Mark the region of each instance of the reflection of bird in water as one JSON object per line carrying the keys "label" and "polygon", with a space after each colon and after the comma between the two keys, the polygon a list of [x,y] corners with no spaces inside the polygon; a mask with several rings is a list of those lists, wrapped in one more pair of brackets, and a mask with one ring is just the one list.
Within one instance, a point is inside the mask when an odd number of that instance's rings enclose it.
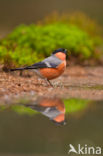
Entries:
{"label": "reflection of bird in water", "polygon": [[65,123],[65,109],[64,104],[62,100],[57,98],[43,98],[39,100],[38,104],[30,104],[26,105],[28,104],[24,105],[38,111],[39,112],[40,112],[44,115],[46,116],[51,120],[58,124],[64,125]]}

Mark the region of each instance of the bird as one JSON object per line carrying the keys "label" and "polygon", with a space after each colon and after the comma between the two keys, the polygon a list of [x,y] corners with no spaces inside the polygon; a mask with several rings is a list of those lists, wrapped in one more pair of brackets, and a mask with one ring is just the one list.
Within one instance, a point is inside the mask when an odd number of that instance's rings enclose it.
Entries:
{"label": "bird", "polygon": [[48,82],[50,86],[53,86],[51,82],[49,81],[56,78],[62,75],[63,71],[64,72],[66,68],[66,57],[68,50],[63,48],[59,48],[59,49],[54,50],[51,55],[52,56],[50,56],[46,58],[42,61],[34,64],[30,66],[22,67],[20,68],[10,69],[10,71],[25,70],[33,70],[37,75],[43,79],[44,79]]}
{"label": "bird", "polygon": [[24,104],[25,107],[28,107],[39,112],[50,119],[52,121],[56,124],[59,125],[64,125],[66,124],[65,117],[65,107],[64,103],[60,98],[54,97],[39,97],[35,102],[27,104]]}

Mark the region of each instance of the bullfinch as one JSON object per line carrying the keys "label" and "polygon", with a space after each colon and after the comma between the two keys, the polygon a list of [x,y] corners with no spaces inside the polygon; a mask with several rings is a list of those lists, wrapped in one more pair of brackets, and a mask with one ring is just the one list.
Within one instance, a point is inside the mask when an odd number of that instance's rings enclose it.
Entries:
{"label": "bullfinch", "polygon": [[23,70],[31,70],[35,71],[38,76],[44,79],[52,86],[51,82],[48,80],[50,80],[54,79],[58,77],[63,73],[66,68],[66,59],[67,49],[60,48],[58,49],[53,51],[51,55],[51,56],[48,57],[42,61],[34,64],[33,65],[20,68],[10,69],[10,71]]}

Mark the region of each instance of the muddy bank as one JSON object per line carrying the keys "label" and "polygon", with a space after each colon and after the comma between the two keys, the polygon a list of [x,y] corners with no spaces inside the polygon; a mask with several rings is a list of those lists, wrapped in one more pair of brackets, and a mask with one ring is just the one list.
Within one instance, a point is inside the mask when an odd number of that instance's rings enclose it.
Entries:
{"label": "muddy bank", "polygon": [[70,97],[77,98],[81,98],[95,100],[103,100],[103,67],[89,67],[71,66],[73,67],[68,67],[63,75],[57,79],[50,81],[53,83],[54,87],[48,86],[44,80],[38,79],[38,78],[34,73],[30,72],[25,72],[21,77],[19,72],[10,73],[0,72],[0,99],[3,100],[7,100],[13,98],[11,97],[27,96],[46,95],[53,96],[57,96],[63,98],[72,98]]}

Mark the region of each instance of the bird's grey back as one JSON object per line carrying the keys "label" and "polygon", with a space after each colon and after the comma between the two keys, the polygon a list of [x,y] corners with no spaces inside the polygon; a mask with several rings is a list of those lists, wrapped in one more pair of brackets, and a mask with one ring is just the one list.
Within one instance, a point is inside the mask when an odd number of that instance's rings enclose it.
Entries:
{"label": "bird's grey back", "polygon": [[43,62],[46,64],[47,64],[48,67],[52,67],[55,68],[60,64],[62,63],[62,60],[61,60],[54,55],[51,55],[51,56],[47,58],[42,61]]}

